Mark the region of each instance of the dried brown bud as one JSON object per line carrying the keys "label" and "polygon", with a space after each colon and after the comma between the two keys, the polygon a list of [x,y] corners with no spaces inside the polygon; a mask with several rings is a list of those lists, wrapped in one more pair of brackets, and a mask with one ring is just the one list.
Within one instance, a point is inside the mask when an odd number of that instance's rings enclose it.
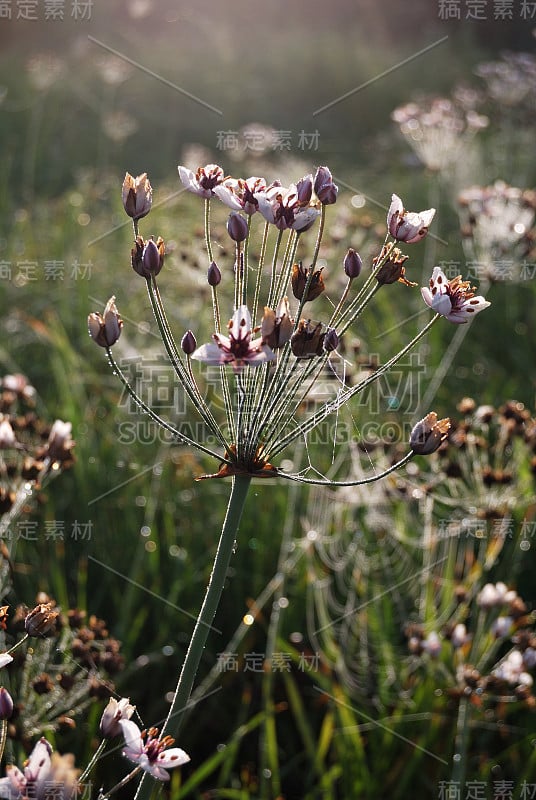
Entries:
{"label": "dried brown bud", "polygon": [[414,426],[410,438],[410,446],[415,454],[424,455],[428,455],[436,451],[446,438],[450,427],[450,422],[449,418],[438,420],[436,412],[431,412]]}
{"label": "dried brown bud", "polygon": [[39,604],[26,615],[24,623],[25,630],[28,635],[34,637],[44,637],[55,632],[56,621],[59,615],[58,611],[53,611],[51,602],[44,604]]}
{"label": "dried brown bud", "polygon": [[283,297],[275,311],[265,305],[264,310],[264,314],[261,323],[262,342],[272,349],[278,349],[283,347],[290,339],[292,334],[294,323],[290,315],[290,311],[288,297]]}
{"label": "dried brown bud", "polygon": [[325,335],[322,331],[322,324],[302,319],[299,323],[297,329],[291,338],[291,348],[294,355],[298,358],[308,358],[321,355],[323,354],[323,343]]}
{"label": "dried brown bud", "polygon": [[322,293],[325,289],[322,274],[322,268],[311,273],[312,268],[304,269],[301,263],[293,265],[291,277],[291,283],[294,296],[297,300],[302,300],[308,282],[309,282],[305,302],[312,301]]}
{"label": "dried brown bud", "polygon": [[379,269],[375,277],[380,284],[390,284],[398,281],[410,286],[415,286],[416,284],[405,279],[405,269],[403,265],[407,261],[409,257],[401,253],[399,249],[390,245],[385,245],[382,249],[380,255],[373,259],[373,269],[381,262],[386,260]]}
{"label": "dried brown bud", "polygon": [[50,693],[54,688],[54,684],[50,677],[47,673],[43,673],[36,677],[32,683],[32,687],[38,695],[42,695]]}

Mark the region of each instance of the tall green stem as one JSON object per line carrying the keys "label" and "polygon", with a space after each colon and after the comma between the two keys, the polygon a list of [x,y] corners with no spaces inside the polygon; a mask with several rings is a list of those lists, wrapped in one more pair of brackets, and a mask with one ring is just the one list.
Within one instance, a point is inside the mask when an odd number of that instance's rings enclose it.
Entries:
{"label": "tall green stem", "polygon": [[[204,600],[197,619],[169,712],[162,730],[162,736],[167,734],[177,736],[187,708],[195,678],[212,623],[220,601],[241,517],[251,480],[247,474],[233,477],[231,492],[221,534]],[[136,794],[136,800],[148,800],[154,785],[153,777],[145,773]]]}

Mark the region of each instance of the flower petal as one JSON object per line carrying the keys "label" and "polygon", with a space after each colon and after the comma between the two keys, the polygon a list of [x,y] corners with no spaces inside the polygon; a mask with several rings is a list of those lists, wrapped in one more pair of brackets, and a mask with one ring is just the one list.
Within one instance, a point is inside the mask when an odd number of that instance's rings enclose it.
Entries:
{"label": "flower petal", "polygon": [[137,725],[132,720],[121,719],[119,722],[125,741],[126,749],[134,754],[139,756],[143,751],[143,741],[141,736],[141,732]]}
{"label": "flower petal", "polygon": [[160,753],[157,758],[158,765],[167,768],[173,768],[189,762],[190,758],[186,752],[179,748],[173,747]]}

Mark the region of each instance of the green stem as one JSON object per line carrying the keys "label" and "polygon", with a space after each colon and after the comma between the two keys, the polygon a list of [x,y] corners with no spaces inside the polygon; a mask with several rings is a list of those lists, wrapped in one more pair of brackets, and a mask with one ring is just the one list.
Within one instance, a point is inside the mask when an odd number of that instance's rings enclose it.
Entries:
{"label": "green stem", "polygon": [[462,697],[459,702],[456,734],[453,760],[452,777],[453,785],[458,786],[462,796],[464,795],[464,791],[467,762],[467,754],[469,742],[469,703],[468,698]]}
{"label": "green stem", "polygon": [[[162,736],[167,734],[177,736],[187,709],[195,678],[213,620],[219,605],[241,517],[251,480],[250,475],[236,475],[233,479],[227,510],[211,574],[201,609],[198,616],[183,665],[170,709],[162,730]],[[146,773],[142,779],[136,795],[136,800],[148,800],[154,785],[153,779]]]}

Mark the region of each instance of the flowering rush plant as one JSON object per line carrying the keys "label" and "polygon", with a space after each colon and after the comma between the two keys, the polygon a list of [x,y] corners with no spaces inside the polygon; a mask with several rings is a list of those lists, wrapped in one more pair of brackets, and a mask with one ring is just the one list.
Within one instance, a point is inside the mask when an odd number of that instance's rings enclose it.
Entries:
{"label": "flowering rush plant", "polygon": [[[145,279],[151,305],[171,366],[207,436],[196,438],[161,417],[134,391],[110,351],[121,335],[123,324],[113,296],[102,313],[89,314],[89,334],[105,350],[113,369],[141,409],[182,443],[218,460],[218,470],[202,478],[231,478],[230,498],[211,577],[162,735],[177,731],[191,692],[197,667],[222,590],[248,488],[252,478],[278,478],[314,484],[351,485],[377,480],[403,465],[416,454],[426,455],[435,451],[446,438],[450,423],[430,411],[412,430],[407,454],[398,462],[361,480],[336,481],[310,476],[308,471],[290,472],[277,465],[283,452],[323,423],[395,365],[419,341],[442,315],[453,323],[464,323],[489,305],[461,276],[449,282],[437,266],[433,272],[429,287],[422,288],[422,297],[435,313],[418,334],[368,376],[353,384],[345,380],[341,341],[345,333],[359,321],[374,296],[382,287],[399,282],[409,287],[416,286],[406,276],[405,262],[408,258],[397,245],[417,245],[427,234],[436,210],[409,212],[394,193],[387,215],[386,237],[368,272],[358,252],[349,248],[339,269],[345,279],[342,293],[323,322],[312,319],[307,309],[326,290],[324,270],[318,263],[328,208],[338,200],[338,189],[326,165],[285,188],[278,180],[269,184],[261,177],[240,178],[226,177],[221,167],[210,163],[194,172],[179,165],[179,178],[186,189],[199,197],[204,205],[207,282],[211,292],[214,329],[209,341],[198,343],[194,330],[184,331],[179,345],[169,324],[159,287],[159,277],[165,262],[165,244],[162,237],[143,239],[138,224],[152,209],[152,189],[146,173],[135,178],[127,173],[122,188],[124,209],[133,220],[134,240],[131,256],[133,270]],[[213,254],[210,213],[213,201],[228,206],[227,232],[234,245],[233,264],[217,264]],[[223,420],[202,391],[202,365],[217,367],[225,410]],[[321,374],[327,369],[333,376],[331,397],[308,405]],[[311,236],[311,255],[306,263],[297,260],[298,245]],[[253,258],[252,234],[257,221],[260,225],[260,254]],[[221,290],[232,283],[233,307],[222,307],[229,294]],[[145,778],[138,794],[147,797]]]}

